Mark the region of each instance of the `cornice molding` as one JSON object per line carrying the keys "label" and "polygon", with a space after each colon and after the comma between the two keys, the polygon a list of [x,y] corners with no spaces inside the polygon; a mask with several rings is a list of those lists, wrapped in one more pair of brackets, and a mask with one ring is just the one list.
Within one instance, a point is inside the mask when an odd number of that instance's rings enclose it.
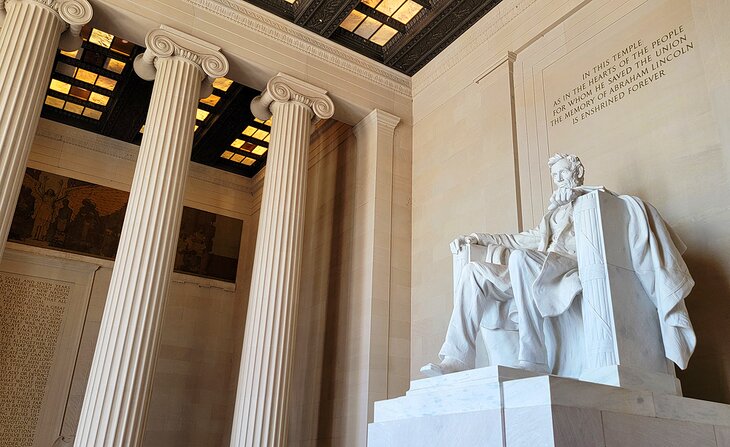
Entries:
{"label": "cornice molding", "polygon": [[230,0],[184,0],[188,3],[240,25],[251,31],[264,35],[281,43],[320,60],[340,68],[356,76],[384,87],[403,96],[411,98],[411,79],[407,76],[329,41],[324,38],[306,30],[295,29],[295,25],[240,1]]}
{"label": "cornice molding", "polygon": [[511,22],[539,0],[517,0],[509,1],[505,0],[494,8],[469,30],[451,45],[458,45],[458,49],[447,56],[448,49],[440,55],[435,58],[420,70],[412,79],[413,97],[417,95],[430,85],[457,65],[461,61],[469,59],[471,54],[481,46],[492,36]]}
{"label": "cornice molding", "polygon": [[[41,118],[36,135],[64,144],[68,144],[83,149],[99,153],[117,159],[136,163],[139,150],[138,146],[86,131],[47,120]],[[254,182],[244,177],[240,177],[211,167],[191,162],[188,174],[189,178],[248,194],[253,194],[254,188]]]}

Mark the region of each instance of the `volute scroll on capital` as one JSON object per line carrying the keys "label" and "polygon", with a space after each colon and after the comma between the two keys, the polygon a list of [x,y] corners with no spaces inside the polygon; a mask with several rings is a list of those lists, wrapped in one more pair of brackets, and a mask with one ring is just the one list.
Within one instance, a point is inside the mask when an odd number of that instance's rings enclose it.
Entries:
{"label": "volute scroll on capital", "polygon": [[331,118],[334,113],[334,104],[327,94],[327,91],[285,74],[281,73],[270,79],[265,90],[258,96],[252,100],[251,109],[254,115],[258,118],[264,120],[268,119],[271,115],[270,105],[274,102],[285,102],[294,101],[304,104],[312,110],[314,121]]}
{"label": "volute scroll on capital", "polygon": [[68,51],[72,51],[78,49],[81,45],[83,41],[79,35],[83,26],[90,22],[93,16],[93,9],[88,0],[0,0],[0,27],[5,22],[6,12],[13,3],[25,2],[32,3],[37,3],[55,11],[59,17],[68,27],[62,35],[58,46],[63,50]]}
{"label": "volute scroll on capital", "polygon": [[208,97],[212,92],[212,83],[215,79],[226,75],[229,69],[229,63],[225,56],[221,53],[219,48],[202,40],[167,26],[163,25],[158,29],[153,30],[147,34],[145,41],[147,50],[135,59],[134,66],[136,72],[144,80],[154,80],[156,76],[156,61],[161,58],[174,57],[179,57],[189,60],[200,68],[203,85],[201,89],[201,97]]}

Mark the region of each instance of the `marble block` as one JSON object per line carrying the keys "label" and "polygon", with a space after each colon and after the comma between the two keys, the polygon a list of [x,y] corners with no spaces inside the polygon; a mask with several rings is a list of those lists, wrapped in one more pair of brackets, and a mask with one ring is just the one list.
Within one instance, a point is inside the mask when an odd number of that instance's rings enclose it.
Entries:
{"label": "marble block", "polygon": [[369,447],[402,447],[432,445],[447,446],[523,447],[583,447],[640,446],[644,447],[691,446],[727,447],[730,433],[730,405],[702,401],[661,393],[628,389],[548,375],[542,375],[503,366],[495,366],[412,381],[410,389],[405,396],[375,403],[374,422],[369,425],[368,442]]}

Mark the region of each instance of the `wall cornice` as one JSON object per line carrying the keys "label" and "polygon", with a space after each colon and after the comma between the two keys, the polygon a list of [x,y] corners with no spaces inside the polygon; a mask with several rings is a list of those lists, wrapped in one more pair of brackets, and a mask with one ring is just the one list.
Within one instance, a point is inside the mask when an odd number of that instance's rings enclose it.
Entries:
{"label": "wall cornice", "polygon": [[[47,120],[41,118],[36,135],[50,140],[92,151],[117,159],[136,163],[139,147],[135,145],[62,124]],[[188,175],[191,178],[247,194],[252,194],[254,190],[254,185],[252,180],[210,167],[196,163],[191,163]]]}
{"label": "wall cornice", "polygon": [[386,88],[403,96],[411,98],[411,78],[407,76],[329,41],[308,31],[297,29],[295,25],[240,1],[232,0],[185,0],[185,2],[238,24],[252,31],[278,41],[301,52],[338,67],[356,76]]}

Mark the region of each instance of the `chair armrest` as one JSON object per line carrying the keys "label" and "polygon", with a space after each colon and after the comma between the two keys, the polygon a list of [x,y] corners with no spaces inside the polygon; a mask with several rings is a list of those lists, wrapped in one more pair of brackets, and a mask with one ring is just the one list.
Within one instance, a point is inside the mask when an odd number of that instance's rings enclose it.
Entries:
{"label": "chair armrest", "polygon": [[474,244],[466,244],[457,252],[453,254],[453,285],[454,295],[455,297],[456,288],[459,282],[462,271],[465,265],[472,261],[490,262],[490,251],[494,253],[494,250],[490,250],[487,246]]}

